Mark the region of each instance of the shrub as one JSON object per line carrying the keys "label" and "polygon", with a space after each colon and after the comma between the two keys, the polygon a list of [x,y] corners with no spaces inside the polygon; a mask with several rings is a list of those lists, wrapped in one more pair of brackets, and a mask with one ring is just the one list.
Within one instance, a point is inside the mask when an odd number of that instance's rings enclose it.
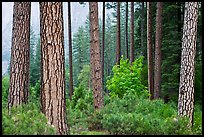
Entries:
{"label": "shrub", "polygon": [[2,106],[6,106],[8,98],[9,86],[9,76],[6,76],[2,78]]}
{"label": "shrub", "polygon": [[119,96],[117,97],[122,98],[125,93],[129,92],[133,92],[138,95],[141,96],[141,95],[146,96],[148,96],[147,86],[146,88],[141,82],[141,76],[142,66],[143,56],[141,56],[133,62],[131,66],[128,60],[123,59],[123,56],[120,61],[120,65],[115,65],[112,70],[113,70],[114,76],[108,80],[107,81],[107,87],[111,92],[110,91],[110,96],[114,97],[115,96]]}
{"label": "shrub", "polygon": [[113,98],[112,99],[109,104],[106,105],[101,111],[102,115],[103,113],[102,124],[103,128],[108,131],[112,134],[121,134],[152,135],[166,135],[171,134],[169,135],[192,134],[200,134],[202,130],[201,122],[202,120],[201,116],[197,118],[194,130],[189,130],[186,126],[188,123],[189,119],[185,117],[179,118],[177,116],[177,110],[175,106],[177,104],[173,103],[168,104],[164,104],[162,100],[152,100],[146,99],[133,94],[134,93],[128,93],[121,99],[117,97]]}
{"label": "shrub", "polygon": [[38,108],[40,107],[35,104],[37,103],[28,103],[30,104],[19,105],[21,106],[11,108],[11,113],[9,116],[8,111],[8,110],[4,108],[2,112],[3,113],[2,122],[2,131],[4,135],[46,135],[55,134],[55,130],[48,122],[45,116],[40,111]]}

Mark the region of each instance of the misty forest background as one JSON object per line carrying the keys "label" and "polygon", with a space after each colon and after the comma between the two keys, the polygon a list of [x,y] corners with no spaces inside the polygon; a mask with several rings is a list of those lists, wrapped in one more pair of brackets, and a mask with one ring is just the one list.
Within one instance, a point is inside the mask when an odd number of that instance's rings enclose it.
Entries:
{"label": "misty forest background", "polygon": [[[135,83],[138,94],[135,97],[131,92],[127,94],[126,87],[130,87],[131,77],[129,64],[127,63],[126,38],[126,30],[125,26],[126,20],[126,2],[121,2],[120,6],[121,48],[121,69],[117,70],[115,66],[117,31],[117,2],[106,2],[105,29],[104,70],[104,77],[103,88],[105,93],[104,98],[104,106],[100,112],[94,112],[93,101],[93,94],[91,89],[90,70],[90,25],[88,3],[81,4],[78,2],[71,2],[72,28],[73,81],[74,89],[74,93],[71,102],[69,98],[69,65],[67,9],[67,3],[63,2],[64,28],[65,69],[65,75],[67,118],[70,134],[202,134],[202,18],[201,5],[199,2],[198,22],[195,64],[195,94],[194,125],[192,130],[187,129],[185,119],[176,122],[174,121],[177,115],[177,109],[179,90],[181,59],[181,50],[183,32],[184,2],[164,2],[162,20],[162,42],[161,51],[162,55],[161,66],[161,90],[160,99],[152,101],[148,99],[144,99],[148,88],[147,43],[147,16],[146,2],[142,8],[142,2],[134,2],[134,58],[138,75],[139,82]],[[40,81],[41,75],[40,64],[40,31],[39,6],[37,2],[32,2],[30,40],[30,92],[29,103],[18,107],[12,110],[15,115],[11,117],[7,116],[7,102],[8,102],[10,62],[12,31],[13,3],[3,3],[2,18],[3,25],[2,32],[2,90],[3,134],[57,134],[52,125],[47,124],[47,120],[40,111]],[[152,36],[153,50],[154,52],[156,16],[156,1],[152,5],[153,29]],[[102,44],[102,3],[99,1],[99,27],[100,49]],[[111,93],[112,90],[118,91],[119,90],[113,81],[117,79],[115,74],[120,73],[122,87],[120,93],[114,92]],[[128,11],[128,42],[130,42],[130,1]],[[128,48],[128,56],[130,56],[130,48]],[[138,90],[143,89],[144,94]]]}

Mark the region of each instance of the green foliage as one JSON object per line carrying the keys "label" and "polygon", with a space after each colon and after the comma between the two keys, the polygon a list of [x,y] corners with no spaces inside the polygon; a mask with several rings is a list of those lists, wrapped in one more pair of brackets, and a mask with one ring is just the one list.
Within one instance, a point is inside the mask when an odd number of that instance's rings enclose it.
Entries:
{"label": "green foliage", "polygon": [[196,62],[195,71],[195,103],[198,104],[202,104],[202,62],[200,61],[201,62]]}
{"label": "green foliage", "polygon": [[80,72],[78,78],[79,84],[83,86],[83,87],[89,89],[87,88],[91,85],[88,83],[92,82],[90,80],[90,65],[84,65],[82,70]]}
{"label": "green foliage", "polygon": [[22,105],[21,105],[17,107],[13,107],[11,110],[11,115],[8,114],[8,110],[7,109],[3,109],[2,112],[3,113],[2,120],[2,133],[5,135],[52,135],[56,134],[55,130],[48,122],[45,116],[40,112],[39,107],[36,103],[28,103],[30,104]]}
{"label": "green foliage", "polygon": [[30,94],[29,98],[31,101],[35,101],[40,99],[40,89],[41,91],[40,86],[40,80],[38,80],[33,87],[31,85],[30,88]]}
{"label": "green foliage", "polygon": [[9,82],[10,84],[9,79],[10,79],[8,75],[2,78],[2,106],[5,106],[7,103],[8,98],[9,86]]}
{"label": "green foliage", "polygon": [[112,97],[115,96],[122,98],[125,93],[129,92],[133,92],[138,95],[141,96],[146,96],[147,98],[148,94],[147,87],[144,86],[141,82],[141,76],[142,66],[143,56],[141,56],[133,62],[131,66],[128,60],[126,60],[122,57],[120,61],[120,65],[115,65],[112,70],[113,70],[114,74],[112,78],[108,80],[107,81],[107,88],[111,91],[110,94]]}
{"label": "green foliage", "polygon": [[103,115],[102,121],[102,125],[104,129],[109,131],[109,133],[114,134],[125,134],[148,135],[166,135],[189,134],[200,134],[202,130],[202,117],[201,111],[197,110],[197,117],[195,124],[195,128],[191,132],[186,126],[188,123],[189,119],[184,117],[185,118],[177,118],[177,108],[174,106],[177,105],[173,102],[169,104],[164,104],[162,100],[155,100],[151,101],[148,99],[141,98],[136,95],[132,93],[126,93],[122,99],[118,98],[112,98],[111,102],[104,107],[101,111]]}

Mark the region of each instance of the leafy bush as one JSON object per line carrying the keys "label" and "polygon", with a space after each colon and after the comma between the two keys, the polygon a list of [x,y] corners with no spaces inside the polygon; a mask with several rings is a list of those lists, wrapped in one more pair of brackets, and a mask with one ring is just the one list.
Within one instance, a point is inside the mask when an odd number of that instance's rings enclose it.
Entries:
{"label": "leafy bush", "polygon": [[7,103],[8,98],[9,86],[9,76],[4,76],[6,77],[2,78],[2,104],[4,107]]}
{"label": "leafy bush", "polygon": [[30,96],[29,97],[30,101],[35,101],[39,100],[40,96],[40,81],[37,82],[37,84],[36,82],[34,87],[30,86]]}
{"label": "leafy bush", "polygon": [[113,70],[114,75],[113,76],[111,79],[107,80],[107,89],[111,91],[110,94],[112,97],[117,96],[120,98],[122,98],[125,93],[130,92],[134,92],[134,93],[139,95],[148,96],[148,94],[147,87],[146,87],[141,83],[141,79],[142,63],[144,57],[142,56],[141,56],[133,62],[131,66],[128,60],[126,60],[122,57],[120,61],[120,65],[115,65],[112,70]]}
{"label": "leafy bush", "polygon": [[2,111],[3,114],[2,119],[2,131],[4,135],[51,135],[56,133],[54,127],[51,126],[48,122],[45,116],[40,112],[39,108],[40,107],[35,104],[37,103],[31,103],[27,104],[21,105],[17,107],[13,107],[11,110],[11,114],[9,116],[8,111],[8,110],[4,108]]}
{"label": "leafy bush", "polygon": [[[176,105],[173,101],[169,104],[164,104],[162,100],[152,100],[146,99],[133,94],[134,93],[129,93],[124,95],[122,99],[116,97],[111,99],[110,103],[105,106],[101,111],[103,115],[102,121],[102,125],[104,129],[109,131],[112,134],[122,134],[153,135],[166,135],[171,134],[169,135],[190,134],[200,134],[202,130],[202,125],[200,121],[202,121],[201,114],[197,119],[195,123],[195,129],[191,130],[187,129],[186,124],[187,126],[189,118],[177,118],[177,110],[175,106]],[[203,113],[200,110],[199,112]]]}

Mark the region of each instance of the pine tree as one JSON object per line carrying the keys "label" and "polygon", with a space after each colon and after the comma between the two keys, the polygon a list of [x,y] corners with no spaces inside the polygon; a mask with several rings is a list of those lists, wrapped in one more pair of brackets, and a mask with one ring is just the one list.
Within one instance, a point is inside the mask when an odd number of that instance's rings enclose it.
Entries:
{"label": "pine tree", "polygon": [[163,3],[161,2],[157,2],[157,7],[156,24],[156,28],[155,49],[155,62],[154,83],[154,99],[156,99],[160,98],[161,82],[161,52],[162,36],[162,17]]}
{"label": "pine tree", "polygon": [[131,22],[130,37],[130,64],[131,62],[131,65],[134,60],[134,2],[131,2]]}
{"label": "pine tree", "polygon": [[120,34],[120,2],[117,2],[117,37],[116,52],[116,64],[118,64],[119,66],[120,63],[121,49]]}
{"label": "pine tree", "polygon": [[190,122],[188,126],[192,126],[193,124],[194,103],[194,92],[195,64],[196,43],[197,28],[198,14],[198,2],[185,2],[185,9],[184,22],[183,31],[182,48],[181,61],[180,80],[179,90],[178,107],[178,112],[179,116],[187,116],[190,118]]}
{"label": "pine tree", "polygon": [[41,61],[42,65],[41,72],[42,70],[41,91],[41,107],[42,111],[48,119],[49,123],[55,127],[57,131],[57,134],[67,134],[66,113],[65,80],[65,72],[64,47],[63,40],[64,42],[63,29],[63,21],[62,2],[40,2],[40,23],[41,45]]}
{"label": "pine tree", "polygon": [[69,83],[70,97],[71,100],[73,93],[73,75],[72,66],[73,68],[72,63],[72,40],[71,25],[71,9],[70,2],[68,2],[68,25],[69,39],[69,77],[70,75],[69,79]]}
{"label": "pine tree", "polygon": [[27,103],[28,102],[29,90],[29,80],[30,52],[29,54],[30,48],[30,21],[31,7],[31,3],[29,2],[14,2],[13,13],[13,20],[12,41],[11,53],[10,68],[10,85],[9,89],[8,106],[9,111],[11,107],[19,105],[23,103]]}
{"label": "pine tree", "polygon": [[153,99],[154,92],[153,89],[154,91],[153,83],[154,85],[153,80],[153,60],[152,51],[153,53],[152,44],[152,4],[151,2],[147,2],[147,52],[148,68],[148,88],[150,95],[150,99]]}
{"label": "pine tree", "polygon": [[98,3],[96,2],[89,2],[89,6],[90,22],[90,33],[91,41],[90,54],[91,70],[91,74],[92,80],[91,78],[92,83],[92,87],[94,99],[94,106],[95,110],[101,109],[101,108],[103,105],[103,97],[102,86],[101,71],[100,54],[99,38],[99,34],[98,17]]}

